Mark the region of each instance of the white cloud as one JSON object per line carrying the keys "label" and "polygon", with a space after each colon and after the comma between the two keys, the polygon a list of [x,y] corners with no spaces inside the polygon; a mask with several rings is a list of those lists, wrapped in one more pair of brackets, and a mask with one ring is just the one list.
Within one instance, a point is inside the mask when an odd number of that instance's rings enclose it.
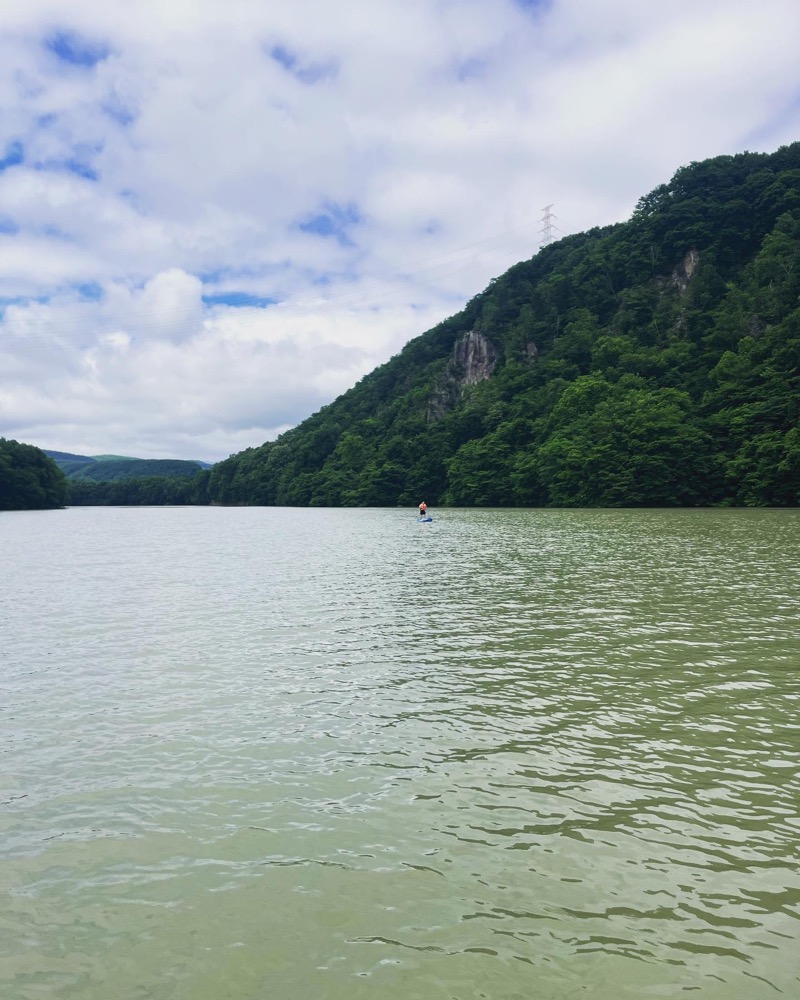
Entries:
{"label": "white cloud", "polygon": [[633,0],[556,0],[538,5],[499,0],[355,0],[335,6],[318,0],[255,4],[248,0],[149,0],[144,3],[31,0],[0,10],[0,297],[8,303],[0,324],[0,434],[59,450],[215,459],[260,442],[302,419],[483,288],[491,278],[537,250],[542,205],[553,202],[561,230],[573,231],[624,219],[640,197],[686,162],[746,148],[769,150],[798,136],[800,73],[793,44],[800,31],[800,10],[794,0],[712,0],[655,5]]}

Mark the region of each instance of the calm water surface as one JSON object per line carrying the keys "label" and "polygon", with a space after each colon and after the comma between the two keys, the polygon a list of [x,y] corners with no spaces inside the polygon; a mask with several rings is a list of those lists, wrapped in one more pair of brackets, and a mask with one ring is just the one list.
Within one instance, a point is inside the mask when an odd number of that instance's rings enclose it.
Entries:
{"label": "calm water surface", "polygon": [[0,994],[3,1000],[473,1000],[613,1000],[691,996],[723,1000],[800,997],[800,511],[439,511],[431,525],[416,524],[413,511],[181,508],[75,510],[0,515]]}

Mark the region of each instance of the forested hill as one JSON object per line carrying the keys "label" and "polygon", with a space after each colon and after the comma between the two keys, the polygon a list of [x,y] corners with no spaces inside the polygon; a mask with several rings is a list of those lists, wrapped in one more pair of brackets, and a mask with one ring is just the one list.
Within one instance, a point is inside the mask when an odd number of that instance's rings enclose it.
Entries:
{"label": "forested hill", "polygon": [[62,507],[66,499],[67,484],[64,476],[53,460],[37,447],[0,437],[0,511],[52,509]]}
{"label": "forested hill", "polygon": [[771,153],[724,156],[680,168],[671,181],[642,198],[629,222],[564,238],[499,276],[461,312],[410,342],[399,355],[361,380],[354,388],[275,441],[237,454],[210,470],[208,489],[210,502],[291,505],[389,505],[404,504],[597,506],[670,505],[796,505],[800,486],[800,380],[800,142]]}

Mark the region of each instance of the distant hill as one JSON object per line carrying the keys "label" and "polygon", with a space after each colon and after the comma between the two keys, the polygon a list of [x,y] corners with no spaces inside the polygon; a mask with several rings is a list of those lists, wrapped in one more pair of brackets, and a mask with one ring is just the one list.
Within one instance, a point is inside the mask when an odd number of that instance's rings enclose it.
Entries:
{"label": "distant hill", "polygon": [[57,462],[63,461],[80,462],[88,463],[89,462],[97,460],[92,457],[52,450],[44,449],[40,449],[47,455]]}
{"label": "distant hill", "polygon": [[170,477],[195,475],[201,467],[198,462],[188,460],[158,459],[145,460],[127,459],[108,459],[85,464],[68,475],[68,478],[80,480],[86,479],[98,482],[110,482],[122,479],[151,477],[156,476]]}
{"label": "distant hill", "polygon": [[79,455],[57,451],[42,449],[46,455],[52,459],[68,479],[85,467],[94,464],[96,459],[92,457]]}
{"label": "distant hill", "polygon": [[90,480],[96,482],[110,482],[130,478],[169,477],[193,477],[199,470],[212,468],[210,464],[196,460],[164,459],[140,459],[123,456],[110,455],[88,456],[43,449],[44,453],[52,459],[69,480]]}

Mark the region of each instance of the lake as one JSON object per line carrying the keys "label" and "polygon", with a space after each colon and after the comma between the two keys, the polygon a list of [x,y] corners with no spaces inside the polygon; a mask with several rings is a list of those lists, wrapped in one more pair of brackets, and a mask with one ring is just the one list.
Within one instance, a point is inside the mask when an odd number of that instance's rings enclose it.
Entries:
{"label": "lake", "polygon": [[727,1000],[800,997],[800,510],[434,510],[431,524],[417,524],[414,511],[257,508],[75,508],[0,515],[3,572],[0,587],[0,995],[6,1000],[474,1000],[634,1000],[686,996]]}

